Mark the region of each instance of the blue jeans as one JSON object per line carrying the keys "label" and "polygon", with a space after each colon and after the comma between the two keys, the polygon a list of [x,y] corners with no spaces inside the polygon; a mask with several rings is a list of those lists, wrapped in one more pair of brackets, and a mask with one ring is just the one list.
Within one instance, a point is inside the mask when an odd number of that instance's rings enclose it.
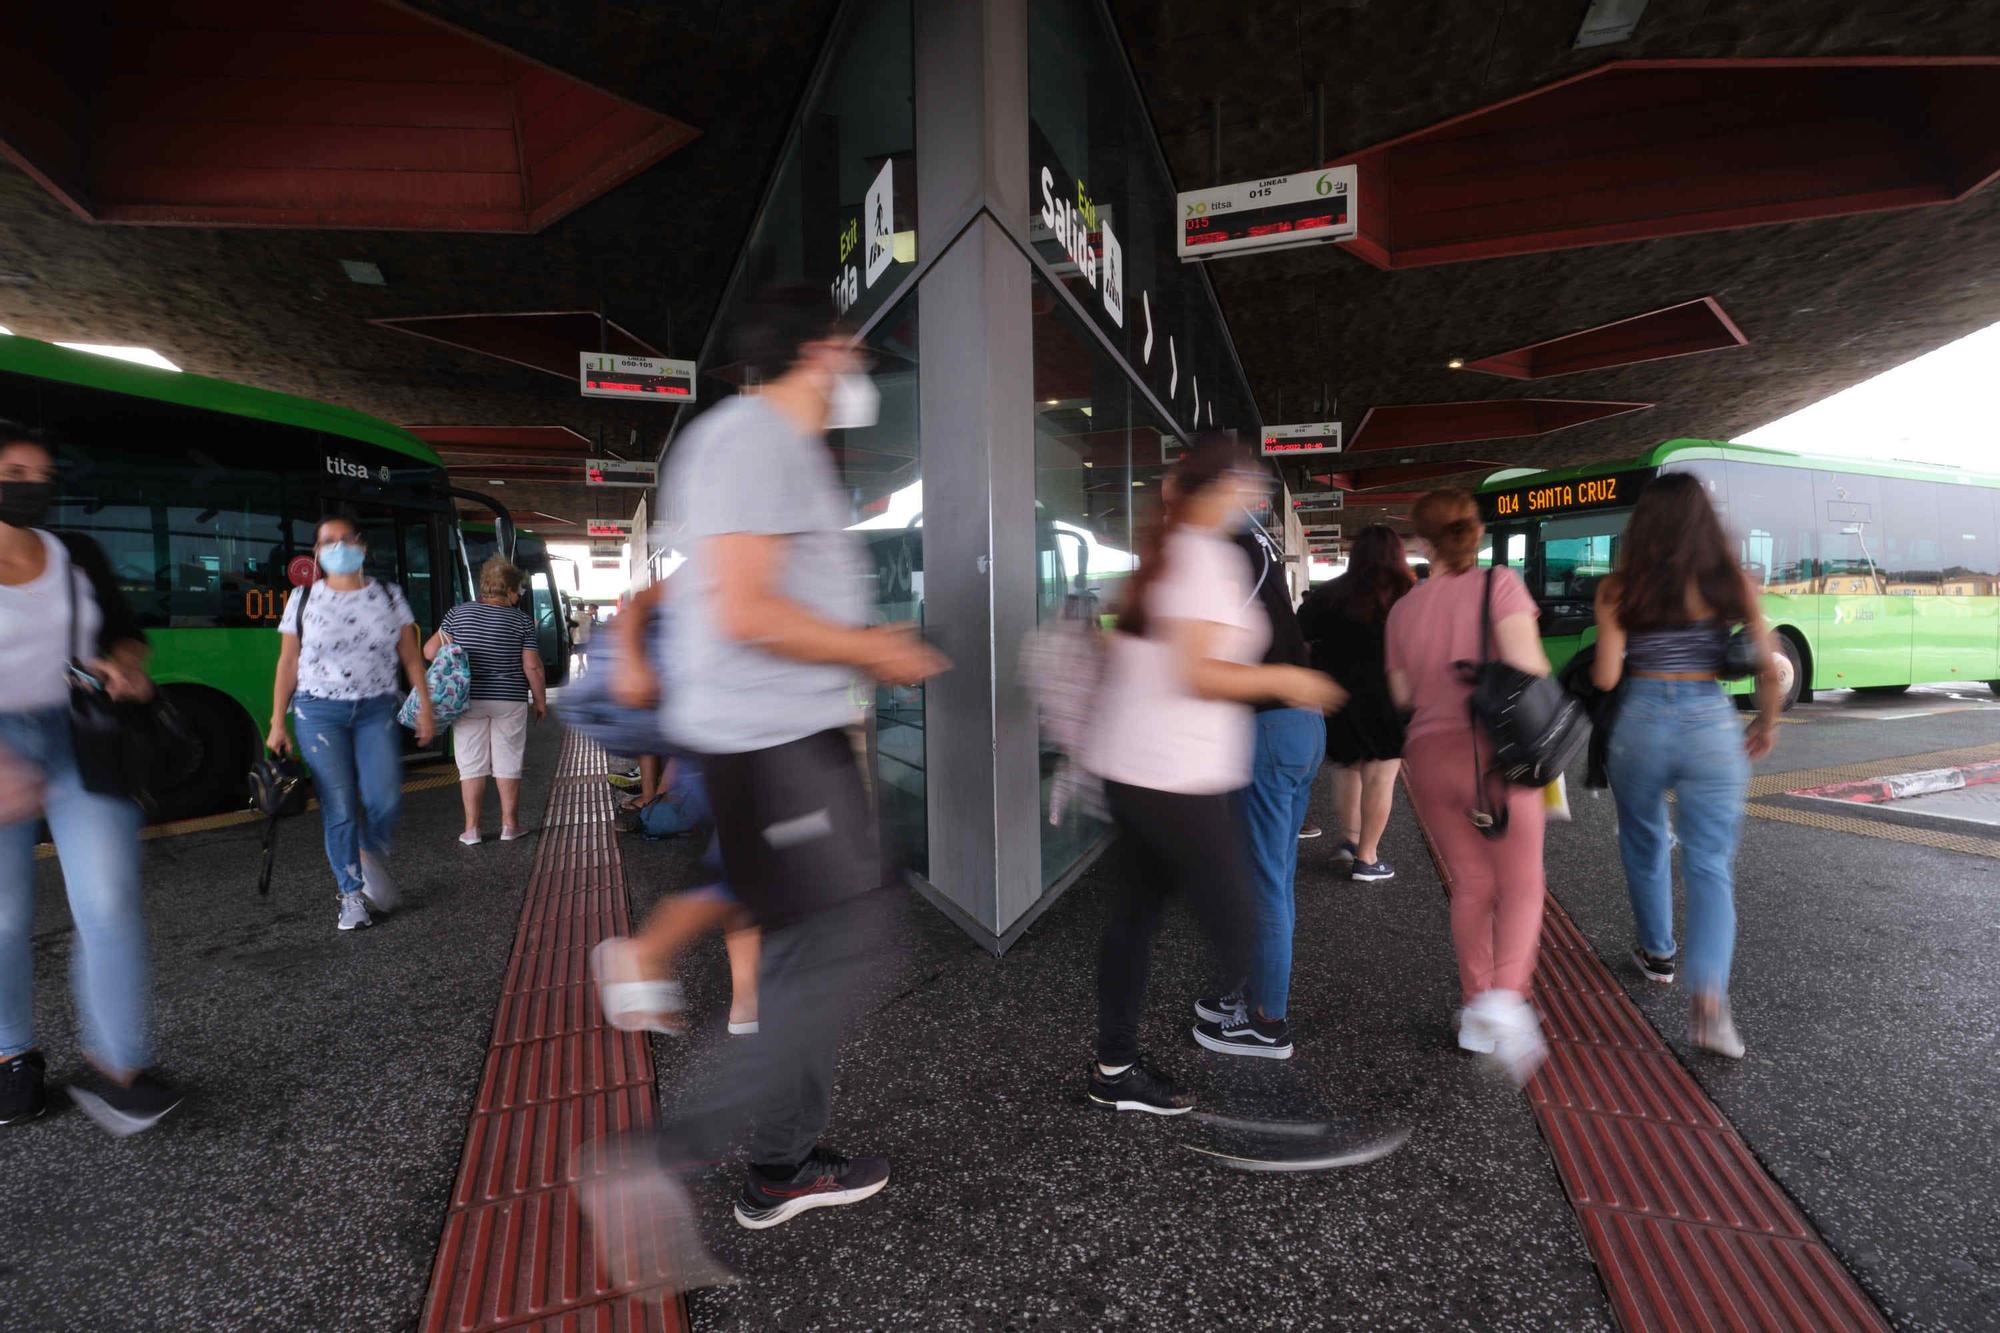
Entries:
{"label": "blue jeans", "polygon": [[1316,712],[1287,708],[1257,712],[1252,781],[1240,796],[1251,851],[1254,912],[1251,973],[1244,994],[1251,1007],[1271,1019],[1284,1018],[1288,999],[1295,914],[1294,881],[1298,849],[1298,834],[1308,815],[1312,786],[1324,759],[1326,736],[1325,718]]}
{"label": "blue jeans", "polygon": [[325,851],[341,894],[360,893],[364,885],[359,853],[387,860],[400,812],[402,772],[400,731],[395,716],[400,700],[392,694],[352,702],[301,695],[294,700],[293,715],[297,736],[312,774],[323,817]]}
{"label": "blue jeans", "polygon": [[[113,1073],[142,1069],[154,1062],[150,1033],[150,958],[141,905],[139,834],[143,820],[137,804],[84,791],[74,762],[66,707],[44,711],[0,713],[0,749],[39,772],[43,785],[44,814],[53,834],[77,939],[71,956],[71,973],[86,1054]],[[34,1047],[32,945],[37,820],[32,818],[0,826],[0,1058],[11,1058]]]}
{"label": "blue jeans", "polygon": [[1726,994],[1734,946],[1733,866],[1750,772],[1741,722],[1733,704],[1713,681],[1676,681],[1633,677],[1626,680],[1608,749],[1607,768],[1617,805],[1619,841],[1640,948],[1656,956],[1671,957],[1675,951],[1667,792],[1676,792],[1676,821],[1687,893],[1685,970],[1691,990],[1699,994]]}

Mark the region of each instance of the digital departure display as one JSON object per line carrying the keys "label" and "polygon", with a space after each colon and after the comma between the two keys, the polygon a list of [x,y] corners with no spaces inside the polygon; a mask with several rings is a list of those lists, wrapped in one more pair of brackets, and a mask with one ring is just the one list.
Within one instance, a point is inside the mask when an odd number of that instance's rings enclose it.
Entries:
{"label": "digital departure display", "polygon": [[1478,497],[1486,521],[1502,523],[1523,518],[1536,518],[1634,505],[1646,481],[1646,473],[1622,473],[1593,478],[1538,483],[1530,480],[1515,488],[1491,493]]}
{"label": "digital departure display", "polygon": [[1338,453],[1343,448],[1341,423],[1337,421],[1269,426],[1262,432],[1260,450],[1263,457],[1289,457]]}
{"label": "digital departure display", "polygon": [[580,354],[580,391],[585,396],[643,399],[662,399],[689,403],[696,398],[696,366],[692,361],[586,352]]}
{"label": "digital departure display", "polygon": [[1283,206],[1252,209],[1239,214],[1212,214],[1184,219],[1185,244],[1189,249],[1253,238],[1268,238],[1274,242],[1282,240],[1286,234],[1345,227],[1348,221],[1347,199],[1343,196],[1330,200],[1317,199]]}

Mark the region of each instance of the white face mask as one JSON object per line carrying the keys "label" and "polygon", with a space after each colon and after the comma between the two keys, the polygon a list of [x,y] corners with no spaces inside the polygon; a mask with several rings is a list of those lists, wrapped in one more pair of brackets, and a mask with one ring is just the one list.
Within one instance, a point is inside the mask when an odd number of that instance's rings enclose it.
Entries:
{"label": "white face mask", "polygon": [[829,401],[827,426],[829,430],[866,428],[875,425],[879,417],[880,393],[868,375],[861,373],[844,373],[835,377]]}

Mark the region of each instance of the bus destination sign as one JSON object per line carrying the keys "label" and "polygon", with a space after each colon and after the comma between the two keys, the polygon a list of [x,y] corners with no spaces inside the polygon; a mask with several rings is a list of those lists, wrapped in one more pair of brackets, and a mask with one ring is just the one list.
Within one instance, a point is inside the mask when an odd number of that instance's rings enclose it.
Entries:
{"label": "bus destination sign", "polygon": [[1184,263],[1227,254],[1249,253],[1279,248],[1352,239],[1356,234],[1355,208],[1357,168],[1351,164],[1317,171],[1262,179],[1177,194],[1182,229],[1177,240],[1177,253]]}
{"label": "bus destination sign", "polygon": [[696,399],[696,363],[692,361],[619,355],[599,352],[580,352],[580,390],[583,396],[692,402]]}
{"label": "bus destination sign", "polygon": [[1268,426],[1261,435],[1261,453],[1264,457],[1289,458],[1337,453],[1342,451],[1342,427],[1339,421]]}
{"label": "bus destination sign", "polygon": [[1481,497],[1493,523],[1632,505],[1636,502],[1644,481],[1643,474],[1623,473],[1561,482],[1527,482],[1520,486]]}

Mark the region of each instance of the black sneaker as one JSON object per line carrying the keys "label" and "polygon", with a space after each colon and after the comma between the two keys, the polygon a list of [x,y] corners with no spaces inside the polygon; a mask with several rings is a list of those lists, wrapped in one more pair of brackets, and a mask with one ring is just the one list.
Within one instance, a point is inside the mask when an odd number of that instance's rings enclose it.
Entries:
{"label": "black sneaker", "polygon": [[1213,1023],[1223,1023],[1229,1021],[1246,1007],[1241,992],[1232,992],[1227,994],[1200,997],[1194,1002],[1193,1011],[1197,1019]]}
{"label": "black sneaker", "polygon": [[0,1066],[0,1126],[33,1119],[43,1114],[47,1107],[45,1084],[45,1058],[40,1050],[32,1050]]}
{"label": "black sneaker", "polygon": [[1310,840],[1319,838],[1323,835],[1323,831],[1319,826],[1308,823],[1300,828],[1297,835],[1300,840]]}
{"label": "black sneaker", "polygon": [[822,1148],[815,1148],[790,1180],[775,1182],[766,1179],[754,1169],[750,1170],[734,1210],[735,1220],[746,1229],[763,1229],[775,1226],[808,1209],[856,1203],[877,1193],[887,1185],[890,1172],[888,1160],[876,1157],[848,1158]]}
{"label": "black sneaker", "polygon": [[1262,1020],[1241,1010],[1221,1023],[1205,1021],[1197,1023],[1192,1030],[1195,1040],[1206,1049],[1220,1053],[1289,1060],[1294,1051],[1287,1023],[1283,1020]]}
{"label": "black sneaker", "polygon": [[1664,984],[1672,984],[1676,977],[1676,963],[1672,957],[1661,957],[1650,954],[1642,948],[1634,947],[1631,957],[1643,976],[1652,981]]}
{"label": "black sneaker", "polygon": [[1179,1089],[1170,1081],[1136,1062],[1117,1075],[1105,1075],[1098,1062],[1092,1061],[1088,1098],[1092,1104],[1119,1111],[1138,1111],[1156,1115],[1171,1116],[1184,1114],[1194,1109],[1194,1096]]}
{"label": "black sneaker", "polygon": [[1336,862],[1343,861],[1351,862],[1356,859],[1358,852],[1358,845],[1351,840],[1343,839],[1336,846],[1333,857]]}
{"label": "black sneaker", "polygon": [[92,1070],[67,1087],[68,1094],[81,1110],[101,1128],[116,1136],[124,1137],[150,1129],[181,1103],[184,1094],[153,1073],[142,1071],[127,1085],[120,1085]]}
{"label": "black sneaker", "polygon": [[1371,862],[1360,860],[1357,855],[1349,872],[1350,879],[1361,882],[1375,882],[1393,879],[1396,873],[1393,865],[1384,859]]}

